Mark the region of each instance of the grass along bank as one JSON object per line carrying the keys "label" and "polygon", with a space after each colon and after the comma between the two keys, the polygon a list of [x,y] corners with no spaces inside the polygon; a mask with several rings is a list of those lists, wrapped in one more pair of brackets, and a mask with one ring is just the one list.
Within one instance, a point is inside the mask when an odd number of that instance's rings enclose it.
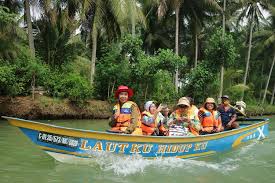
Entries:
{"label": "grass along bank", "polygon": [[250,104],[247,105],[246,114],[249,116],[254,116],[269,115],[275,115],[275,105],[266,105],[262,106],[256,105],[248,105]]}
{"label": "grass along bank", "polygon": [[0,97],[0,115],[4,115],[27,119],[108,119],[111,115],[111,106],[108,102],[104,101],[96,100],[89,100],[80,106],[66,99],[61,99],[53,98],[45,96],[36,96],[35,101],[29,96],[25,97]]}

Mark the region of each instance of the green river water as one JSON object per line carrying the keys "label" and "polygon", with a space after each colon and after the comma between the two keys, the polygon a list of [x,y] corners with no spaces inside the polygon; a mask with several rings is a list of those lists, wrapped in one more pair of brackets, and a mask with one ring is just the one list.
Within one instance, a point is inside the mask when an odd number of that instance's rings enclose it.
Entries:
{"label": "green river water", "polygon": [[[95,160],[89,160],[88,165],[83,165],[72,162],[72,164],[67,164],[58,162],[39,149],[15,127],[11,126],[4,120],[0,120],[0,183],[26,182],[53,183],[65,182],[80,183],[104,182],[141,183],[165,183],[176,182],[205,183],[251,183],[275,183],[275,116],[269,116],[270,120],[270,133],[268,138],[263,141],[254,142],[225,153],[198,159],[186,160],[171,158],[152,160],[146,160],[139,157],[128,157],[130,156],[120,157],[114,156],[102,157]],[[57,121],[45,121],[45,122],[57,125],[77,128],[99,130],[108,129],[107,120],[59,120]]]}

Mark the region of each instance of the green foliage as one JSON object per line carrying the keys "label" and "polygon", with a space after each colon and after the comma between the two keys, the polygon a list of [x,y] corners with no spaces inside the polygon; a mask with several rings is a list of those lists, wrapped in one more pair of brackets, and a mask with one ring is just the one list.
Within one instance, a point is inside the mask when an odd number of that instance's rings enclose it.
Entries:
{"label": "green foliage", "polygon": [[240,99],[242,94],[243,89],[245,92],[244,100],[249,103],[253,103],[255,100],[254,93],[254,89],[255,89],[254,85],[250,84],[247,86],[242,85],[244,84],[239,84],[235,85],[231,87],[226,89],[225,92],[226,94],[230,95],[231,98],[236,101]]}
{"label": "green foliage", "polygon": [[0,6],[0,58],[7,59],[11,59],[15,57],[16,57],[18,39],[19,39],[18,33],[17,31],[16,14],[10,12],[8,8],[3,6]]}
{"label": "green foliage", "polygon": [[14,67],[6,65],[7,66],[1,66],[0,69],[0,84],[1,86],[0,91],[0,95],[7,95],[14,96],[19,94],[22,92],[23,88],[21,85],[22,84],[17,82],[16,83],[17,79],[14,73]]}
{"label": "green foliage", "polygon": [[129,34],[128,34],[122,38],[121,42],[122,42],[121,46],[122,50],[121,52],[127,56],[128,58],[129,56],[129,60],[132,64],[132,62],[135,62],[138,57],[143,55],[144,54],[141,48],[142,44],[142,40],[138,37],[134,37]]}
{"label": "green foliage", "polygon": [[42,57],[45,62],[53,68],[58,67],[65,63],[66,64],[76,58],[76,56],[85,54],[85,46],[78,35],[74,37],[72,35],[77,25],[75,20],[70,19],[67,14],[67,9],[62,9],[58,7],[53,7],[49,12],[57,15],[55,17],[49,16],[42,16],[36,23],[40,31],[35,38],[35,44],[37,48],[38,55]]}
{"label": "green foliage", "polygon": [[208,45],[206,51],[205,50],[206,55],[206,59],[214,71],[218,71],[220,68],[222,64],[226,67],[233,65],[235,61],[238,56],[236,50],[234,46],[234,41],[231,35],[229,34],[225,34],[223,39],[222,35],[222,31],[221,29],[217,29],[217,31],[211,36],[209,42],[208,40]]}
{"label": "green foliage", "polygon": [[88,81],[84,78],[78,74],[74,73],[71,73],[67,74],[63,73],[59,74],[58,72],[53,72],[46,85],[46,87],[49,91],[51,95],[55,97],[66,98],[70,99],[72,101],[80,102],[88,99],[91,98],[92,94],[92,89]]}
{"label": "green foliage", "polygon": [[145,54],[141,47],[142,43],[141,38],[126,35],[121,41],[123,42],[105,46],[101,51],[102,56],[97,65],[95,92],[96,96],[100,96],[104,99],[113,97],[113,93],[117,86],[123,84],[133,88],[135,92],[135,94],[133,99],[141,103],[145,100],[154,98],[155,100],[168,102],[168,100],[174,100],[176,96],[174,89],[172,76],[175,72],[176,66],[183,67],[186,63],[186,57],[181,57],[174,54],[172,50],[159,49],[155,55],[149,55]]}
{"label": "green foliage", "polygon": [[[2,88],[1,92],[2,94],[14,96],[15,95],[26,95],[30,94],[30,89],[32,84],[34,84],[37,86],[44,86],[45,81],[46,82],[50,72],[47,66],[46,66],[42,64],[40,59],[38,58],[34,58],[30,57],[26,48],[21,48],[19,54],[16,59],[10,60],[4,60],[0,61],[3,66],[2,69],[3,72],[1,76],[3,77],[1,88]],[[35,78],[35,83],[32,83],[34,76]]]}
{"label": "green foliage", "polygon": [[[144,100],[153,99],[162,102],[169,102],[177,100],[178,96],[193,96],[197,102],[203,102],[207,96],[217,97],[219,86],[219,73],[221,65],[225,66],[224,93],[229,94],[234,99],[238,99],[242,88],[246,88],[245,100],[251,102],[258,100],[267,79],[274,51],[269,45],[274,45],[274,8],[266,7],[270,14],[270,22],[259,22],[259,34],[254,36],[251,57],[251,61],[248,78],[249,86],[237,85],[243,81],[242,77],[245,66],[245,61],[248,38],[247,26],[236,27],[234,20],[238,21],[235,13],[240,13],[241,17],[248,13],[242,10],[245,6],[252,10],[247,14],[251,17],[253,8],[261,5],[254,2],[248,7],[250,0],[245,4],[228,2],[226,13],[226,33],[223,39],[222,30],[217,28],[221,18],[220,14],[214,13],[213,9],[220,9],[212,0],[203,2],[190,0],[182,2],[179,15],[180,22],[179,33],[179,56],[174,54],[175,26],[175,10],[167,0],[167,15],[158,20],[157,14],[160,9],[151,1],[139,1],[138,9],[143,11],[146,16],[147,26],[145,31],[141,24],[135,23],[139,19],[131,19],[135,13],[131,14],[126,20],[121,11],[129,6],[121,6],[120,1],[114,3],[108,0],[83,4],[83,2],[72,3],[68,1],[44,2],[38,2],[41,9],[41,16],[33,23],[36,54],[36,58],[30,58],[27,36],[25,28],[21,27],[22,21],[15,12],[22,12],[23,6],[14,9],[9,1],[4,1],[0,4],[10,7],[0,6],[0,82],[1,86],[0,93],[4,95],[29,95],[35,78],[35,86],[42,86],[53,96],[78,101],[85,100],[91,97],[102,99],[113,99],[113,94],[118,85],[127,85],[135,90],[134,100],[141,104]],[[98,44],[96,64],[96,74],[93,87],[89,85],[91,66],[90,58],[91,52],[91,31],[94,25],[98,31]],[[181,94],[176,94],[174,90],[173,79],[177,66],[183,82]],[[197,68],[191,68],[187,63],[187,58],[181,55],[187,55],[189,61],[193,61],[195,46],[195,35],[198,41],[198,60],[201,61]],[[86,30],[86,36],[85,41],[81,40],[79,34],[74,34],[79,27]],[[135,36],[128,34],[129,20],[133,20],[131,24],[136,31]],[[273,89],[274,77],[274,71],[268,89],[271,93]],[[126,34],[120,39],[121,33]],[[15,1],[22,5],[22,1]],[[255,48],[262,47],[260,51]],[[254,17],[255,22],[258,17]]]}
{"label": "green foliage", "polygon": [[177,96],[174,85],[172,81],[172,75],[168,71],[160,70],[154,75],[153,79],[153,83],[152,94],[151,98],[156,101],[163,103],[170,103],[170,102],[175,100]]}
{"label": "green foliage", "polygon": [[7,7],[1,6],[0,7],[0,20],[1,28],[4,28],[1,26],[4,26],[16,21],[15,19],[16,15],[16,14],[11,13]]}
{"label": "green foliage", "polygon": [[187,58],[184,56],[181,57],[181,56],[175,54],[172,50],[168,49],[159,49],[157,55],[158,65],[157,65],[159,69],[166,70],[170,72],[170,73],[174,73],[178,65],[179,68],[184,67],[187,63]]}
{"label": "green foliage", "polygon": [[196,102],[198,102],[202,103],[207,97],[216,95],[217,91],[213,85],[213,84],[216,85],[216,78],[214,73],[213,75],[211,68],[207,67],[207,65],[206,61],[202,61],[198,66],[192,70],[190,74],[186,76],[184,83],[183,90],[183,95],[186,96],[190,96],[195,99]]}

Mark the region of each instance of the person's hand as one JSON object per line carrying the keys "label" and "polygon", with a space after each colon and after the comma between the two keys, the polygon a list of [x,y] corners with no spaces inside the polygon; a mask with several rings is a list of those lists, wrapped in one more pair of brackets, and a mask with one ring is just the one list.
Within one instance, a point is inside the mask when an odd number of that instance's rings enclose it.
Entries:
{"label": "person's hand", "polygon": [[219,129],[215,128],[211,131],[214,133],[218,132],[218,130]]}
{"label": "person's hand", "polygon": [[191,122],[188,117],[181,117],[183,122],[191,123],[189,122]]}
{"label": "person's hand", "polygon": [[155,128],[154,131],[156,135],[159,135],[159,129],[157,128]]}
{"label": "person's hand", "polygon": [[182,117],[178,117],[177,119],[176,117],[176,121],[179,122],[183,122],[183,118]]}
{"label": "person's hand", "polygon": [[126,128],[125,133],[127,134],[131,134],[134,130],[133,126],[130,126]]}
{"label": "person's hand", "polygon": [[225,126],[227,127],[231,127],[232,126],[232,122],[230,122]]}
{"label": "person's hand", "polygon": [[156,111],[159,112],[161,112],[163,108],[164,107],[160,104],[157,109]]}

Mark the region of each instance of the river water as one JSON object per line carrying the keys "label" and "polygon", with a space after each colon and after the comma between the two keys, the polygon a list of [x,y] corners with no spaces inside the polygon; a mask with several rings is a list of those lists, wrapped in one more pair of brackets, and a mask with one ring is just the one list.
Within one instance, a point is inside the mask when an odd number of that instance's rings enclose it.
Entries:
{"label": "river water", "polygon": [[[109,182],[136,183],[152,183],[181,182],[204,183],[238,183],[236,182],[245,183],[270,183],[275,182],[275,116],[269,116],[270,120],[270,134],[268,138],[263,141],[254,142],[225,153],[198,159],[186,160],[171,158],[152,160],[146,160],[139,157],[119,157],[115,156],[101,157],[95,160],[90,160],[85,166],[77,163],[67,164],[58,162],[39,149],[15,127],[11,126],[5,121],[0,120],[0,183],[24,182],[55,183],[63,182],[74,183]],[[57,125],[77,128],[99,130],[107,129],[108,125],[106,120],[65,120],[63,121],[43,121],[45,122]]]}

